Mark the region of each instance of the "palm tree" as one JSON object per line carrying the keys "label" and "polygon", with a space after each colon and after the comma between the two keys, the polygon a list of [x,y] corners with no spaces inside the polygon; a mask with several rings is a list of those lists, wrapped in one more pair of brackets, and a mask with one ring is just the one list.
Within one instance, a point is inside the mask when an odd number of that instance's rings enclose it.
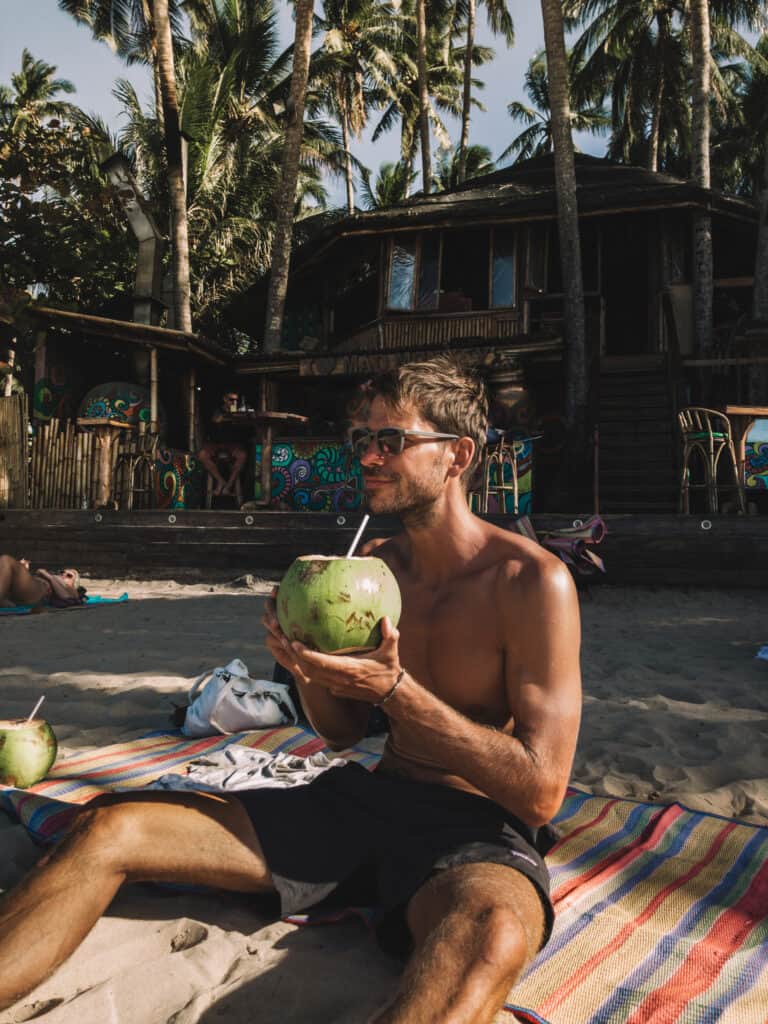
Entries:
{"label": "palm tree", "polygon": [[431,193],[432,187],[431,146],[430,136],[429,99],[427,64],[427,27],[426,0],[416,0],[416,34],[417,48],[416,57],[418,96],[419,128],[422,168],[422,189],[425,194]]}
{"label": "palm tree", "polygon": [[[148,65],[152,69],[155,92],[156,115],[162,125],[163,108],[157,59],[156,41],[152,23],[153,19],[152,7],[154,0],[58,0],[59,7],[81,23],[89,27],[94,37],[104,41],[130,65],[137,63]],[[169,0],[169,11],[174,39],[181,39],[182,27],[179,0]]]}
{"label": "palm tree", "polygon": [[493,172],[495,168],[490,149],[482,145],[474,144],[467,147],[463,154],[464,160],[464,177],[461,177],[460,165],[462,153],[458,150],[443,150],[437,163],[434,174],[434,180],[437,191],[449,191],[455,189],[464,181]]}
{"label": "palm tree", "polygon": [[404,200],[407,196],[411,185],[416,176],[404,161],[396,163],[386,162],[380,165],[375,184],[371,184],[371,171],[365,167],[361,173],[362,182],[361,189],[364,208],[368,210],[381,209],[392,206]]}
{"label": "palm tree", "polygon": [[[506,109],[513,119],[523,123],[527,126],[500,155],[499,162],[511,158],[516,162],[552,152],[552,116],[550,104],[546,56],[545,51],[539,51],[530,61],[526,72],[524,89],[533,106],[528,106],[518,101],[511,102]],[[610,117],[603,106],[595,102],[578,107],[572,83],[581,70],[573,67],[572,58],[569,58],[570,105],[572,130],[597,135],[606,131],[610,123]]]}
{"label": "palm tree", "polygon": [[292,238],[293,218],[302,142],[304,108],[309,69],[313,22],[313,0],[296,0],[296,19],[290,92],[287,111],[288,117],[285,133],[280,191],[277,210],[264,335],[264,351],[273,351],[280,348],[283,314],[287,288]]}
{"label": "palm tree", "polygon": [[70,117],[76,108],[72,105],[56,98],[60,93],[71,94],[75,92],[75,87],[69,80],[54,77],[58,68],[34,57],[26,48],[22,52],[21,69],[11,75],[11,88],[0,86],[0,119],[14,135],[21,136],[30,124],[40,125],[45,119]]}
{"label": "palm tree", "polygon": [[[581,70],[574,80],[576,98],[610,95],[614,125],[608,155],[633,162],[642,162],[653,171],[665,166],[680,170],[679,160],[686,164],[690,140],[690,95],[691,59],[688,0],[565,0],[565,10],[571,27],[584,26],[583,33],[574,44],[573,55]],[[752,48],[738,33],[737,28],[755,29],[760,19],[760,0],[711,0],[712,34],[717,50],[710,57],[713,94],[719,103],[726,102],[717,66],[717,54],[748,56]]]}
{"label": "palm tree", "polygon": [[151,60],[156,84],[156,105],[164,123],[170,203],[172,218],[174,296],[174,326],[185,331],[192,331],[190,298],[188,233],[181,139],[174,61],[173,30],[178,14],[177,0],[59,0],[59,6],[78,20],[88,25],[96,38],[104,39],[128,60]]}
{"label": "palm tree", "polygon": [[317,77],[324,86],[326,105],[341,124],[344,149],[346,154],[345,173],[348,212],[354,212],[353,160],[350,149],[351,136],[359,136],[367,123],[370,108],[394,98],[393,83],[398,75],[394,54],[401,45],[402,34],[397,13],[388,3],[377,3],[372,0],[324,0],[324,16],[319,23],[326,33],[324,44],[314,63],[313,80]]}
{"label": "palm tree", "polygon": [[180,121],[176,84],[172,34],[168,0],[153,0],[152,26],[164,120],[164,130],[173,240],[174,328],[188,332],[192,331],[190,291],[189,251],[186,194]]}
{"label": "palm tree", "polygon": [[[696,184],[707,189],[711,186],[710,165],[710,58],[711,44],[708,0],[690,0],[690,27],[693,70],[692,89],[692,155],[691,177]],[[713,260],[711,218],[707,211],[697,211],[694,221],[694,273],[693,278],[694,334],[697,351],[706,356],[712,345]]]}
{"label": "palm tree", "polygon": [[[473,53],[475,44],[476,0],[466,0],[466,41],[465,45],[462,106],[462,121],[459,148],[458,173],[458,182],[462,183],[467,175],[467,163],[469,138],[472,80]],[[507,46],[511,47],[514,43],[514,25],[505,0],[485,0],[489,26],[494,35],[503,36]]]}
{"label": "palm tree", "polygon": [[[396,54],[397,74],[392,86],[394,97],[386,106],[372,135],[372,139],[375,143],[382,134],[392,129],[399,121],[401,159],[412,169],[421,140],[421,99],[416,60],[416,36],[407,29],[414,22],[407,14],[404,18],[405,30],[402,50]],[[427,63],[427,107],[429,123],[441,149],[451,149],[450,137],[441,116],[444,112],[458,118],[461,112],[461,93],[462,71],[459,61],[460,53],[445,44],[444,26],[440,22],[428,36]],[[474,46],[474,64],[481,64],[491,58],[492,52],[488,48]],[[472,82],[476,89],[483,83]]]}
{"label": "palm tree", "polygon": [[[272,0],[256,0],[224,5],[215,0],[201,0],[187,8],[191,29],[190,44],[182,51],[176,68],[182,129],[188,137],[187,183],[192,302],[196,322],[224,339],[231,330],[227,310],[239,295],[268,270],[280,184],[280,166],[290,83],[290,49],[279,53],[276,20]],[[118,143],[132,164],[139,186],[158,212],[157,218],[162,227],[168,203],[162,130],[154,113],[144,111],[130,83],[118,82],[115,91],[127,118]],[[299,219],[323,206],[326,198],[320,172],[338,173],[344,165],[338,130],[310,118],[305,125],[294,215]]]}
{"label": "palm tree", "polygon": [[582,462],[586,444],[587,383],[585,341],[585,319],[573,140],[571,132],[570,86],[568,60],[565,44],[562,0],[541,0],[548,73],[560,245],[564,298],[564,318],[567,348],[566,353],[566,391],[565,418],[574,457],[572,465]]}

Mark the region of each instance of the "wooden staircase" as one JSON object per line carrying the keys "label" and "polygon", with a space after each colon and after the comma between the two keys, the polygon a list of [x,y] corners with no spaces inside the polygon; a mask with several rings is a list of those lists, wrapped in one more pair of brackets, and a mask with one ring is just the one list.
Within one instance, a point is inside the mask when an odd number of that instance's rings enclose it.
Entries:
{"label": "wooden staircase", "polygon": [[603,357],[600,362],[598,408],[599,446],[599,491],[601,512],[672,512],[677,511],[679,448],[676,424],[676,402],[665,355],[624,357]]}

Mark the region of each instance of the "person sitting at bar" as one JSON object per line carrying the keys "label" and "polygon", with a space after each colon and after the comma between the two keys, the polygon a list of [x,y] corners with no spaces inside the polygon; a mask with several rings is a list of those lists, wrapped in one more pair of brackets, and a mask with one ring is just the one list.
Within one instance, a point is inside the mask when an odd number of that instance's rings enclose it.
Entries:
{"label": "person sitting at bar", "polygon": [[0,606],[10,603],[16,605],[63,607],[84,603],[85,597],[85,589],[79,585],[79,572],[74,569],[65,569],[58,573],[52,573],[45,569],[40,568],[30,573],[29,562],[25,559],[18,560],[9,555],[0,555]]}
{"label": "person sitting at bar", "polygon": [[[237,407],[237,394],[227,392],[222,397],[220,405],[211,416],[209,430],[209,437],[198,454],[199,461],[214,480],[214,496],[231,495],[248,457],[247,449],[235,435],[235,427],[225,422],[225,416]],[[227,462],[228,474],[226,480],[219,466],[222,461]]]}

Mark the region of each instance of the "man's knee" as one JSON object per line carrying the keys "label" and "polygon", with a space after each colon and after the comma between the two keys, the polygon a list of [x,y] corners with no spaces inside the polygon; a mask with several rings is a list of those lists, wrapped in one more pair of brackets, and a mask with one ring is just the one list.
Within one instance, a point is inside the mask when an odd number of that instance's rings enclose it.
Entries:
{"label": "man's knee", "polygon": [[502,972],[516,975],[535,954],[537,947],[533,948],[528,931],[517,912],[509,906],[501,904],[489,904],[473,911],[476,937],[475,948],[477,958]]}
{"label": "man's knee", "polygon": [[87,851],[89,864],[105,869],[126,870],[129,865],[132,851],[139,848],[142,842],[152,838],[147,833],[142,813],[142,805],[125,797],[104,795],[95,799],[78,814],[62,844]]}
{"label": "man's knee", "polygon": [[506,964],[518,970],[534,957],[544,936],[545,916],[541,899],[533,883],[518,872],[496,864],[461,865],[438,873],[412,899],[408,912],[408,922],[417,947],[425,942],[436,929],[449,929],[472,945],[476,956],[495,964]]}

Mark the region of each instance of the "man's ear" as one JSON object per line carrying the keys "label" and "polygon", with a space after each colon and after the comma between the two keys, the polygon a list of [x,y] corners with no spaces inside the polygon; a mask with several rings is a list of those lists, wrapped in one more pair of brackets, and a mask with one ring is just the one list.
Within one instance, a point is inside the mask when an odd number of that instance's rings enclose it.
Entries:
{"label": "man's ear", "polygon": [[471,463],[475,452],[475,443],[470,437],[461,437],[455,444],[453,450],[454,458],[453,463],[448,471],[448,476],[461,476],[467,469]]}

